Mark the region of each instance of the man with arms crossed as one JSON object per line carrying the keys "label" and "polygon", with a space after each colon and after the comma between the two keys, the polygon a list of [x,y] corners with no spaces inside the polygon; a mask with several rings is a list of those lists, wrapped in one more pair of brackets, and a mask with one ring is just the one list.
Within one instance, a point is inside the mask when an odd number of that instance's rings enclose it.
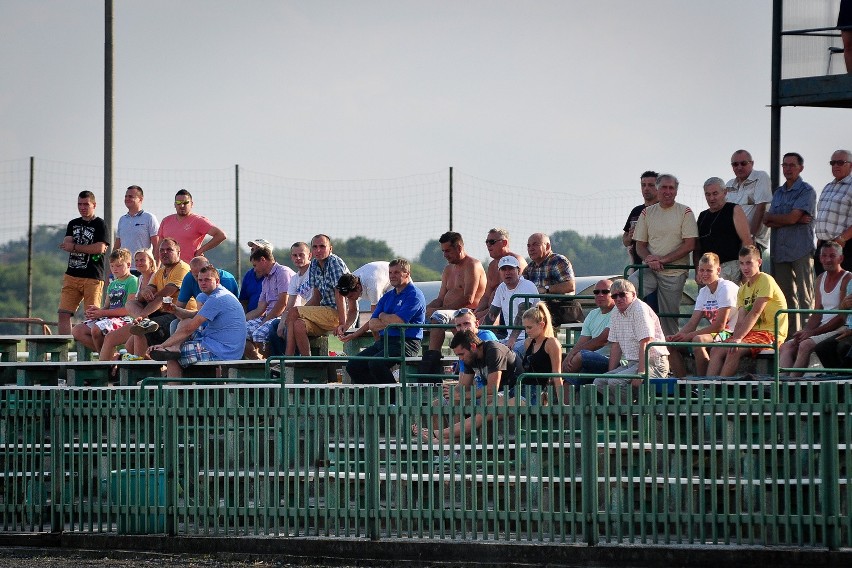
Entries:
{"label": "man with arms crossed", "polygon": [[[721,278],[720,260],[717,254],[709,252],[702,255],[697,264],[697,280],[702,285],[695,303],[695,309],[690,319],[679,332],[667,337],[667,341],[712,343],[725,341],[730,336],[736,323],[737,312],[736,306],[738,286],[729,280]],[[670,348],[670,375],[680,379],[688,375],[680,348]],[[697,376],[706,376],[709,360],[709,356],[705,347],[692,347]],[[702,319],[706,319],[709,325],[697,328]]]}
{"label": "man with arms crossed", "polygon": [[658,195],[656,185],[657,172],[651,171],[644,171],[640,177],[640,186],[643,199],[643,203],[633,208],[630,213],[624,226],[623,231],[624,231],[622,240],[624,245],[628,250],[632,264],[642,264],[642,260],[638,255],[635,247],[636,243],[633,239],[635,227],[641,214],[644,209],[658,202]]}
{"label": "man with arms crossed", "polygon": [[64,239],[59,248],[69,254],[66,272],[63,277],[58,313],[58,334],[67,335],[71,334],[71,317],[76,311],[81,301],[87,306],[100,304],[104,277],[104,264],[103,255],[108,248],[105,221],[95,215],[96,203],[94,194],[89,191],[82,191],[78,196],[77,205],[80,216],[68,223]]}
{"label": "man with arms crossed", "polygon": [[[772,277],[760,271],[762,260],[760,250],[754,245],[743,248],[740,252],[740,269],[744,279],[737,296],[737,319],[732,335],[724,343],[712,347],[707,374],[711,376],[733,376],[736,372],[741,358],[747,349],[751,352],[753,358],[764,348],[746,348],[726,347],[725,343],[771,344],[775,341],[775,317],[777,312],[786,308],[786,298]],[[778,329],[777,344],[781,345],[786,338],[788,325],[786,312],[778,315]]]}
{"label": "man with arms crossed", "polygon": [[[475,308],[485,292],[486,282],[486,274],[480,262],[466,253],[462,236],[456,232],[446,232],[440,236],[439,243],[443,254],[448,263],[442,274],[441,286],[437,297],[427,305],[426,314],[428,323],[448,323],[455,311],[464,307]],[[429,345],[419,368],[420,374],[437,374],[441,367],[441,351],[446,331],[442,328],[433,328],[429,334]]]}
{"label": "man with arms crossed", "polygon": [[[764,217],[764,224],[771,229],[771,246],[772,272],[776,282],[786,297],[788,309],[809,309],[813,306],[814,294],[814,274],[813,265],[814,243],[814,231],[811,221],[816,205],[816,193],[810,185],[803,181],[800,175],[803,168],[803,157],[796,153],[788,153],[783,156],[782,165],[783,174],[786,180],[774,193],[770,207]],[[793,334],[801,328],[800,314],[788,314],[789,333]]]}

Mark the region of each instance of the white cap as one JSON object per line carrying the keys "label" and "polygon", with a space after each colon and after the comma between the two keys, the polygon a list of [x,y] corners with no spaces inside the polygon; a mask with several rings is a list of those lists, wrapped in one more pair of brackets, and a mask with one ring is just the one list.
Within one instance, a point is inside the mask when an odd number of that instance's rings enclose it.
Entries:
{"label": "white cap", "polygon": [[498,263],[498,269],[508,266],[514,267],[519,269],[520,267],[518,260],[513,256],[509,255],[501,258]]}

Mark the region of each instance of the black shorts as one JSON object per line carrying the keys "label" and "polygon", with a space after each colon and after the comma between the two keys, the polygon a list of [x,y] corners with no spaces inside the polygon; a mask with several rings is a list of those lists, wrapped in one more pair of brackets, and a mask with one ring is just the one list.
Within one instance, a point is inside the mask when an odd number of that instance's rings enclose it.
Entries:
{"label": "black shorts", "polygon": [[172,321],[176,319],[176,315],[169,313],[156,312],[148,317],[159,325],[159,329],[155,332],[146,335],[149,346],[161,344],[163,342],[170,336],[170,325]]}
{"label": "black shorts", "polygon": [[837,23],[837,28],[846,28],[846,31],[852,31],[852,0],[841,0]]}

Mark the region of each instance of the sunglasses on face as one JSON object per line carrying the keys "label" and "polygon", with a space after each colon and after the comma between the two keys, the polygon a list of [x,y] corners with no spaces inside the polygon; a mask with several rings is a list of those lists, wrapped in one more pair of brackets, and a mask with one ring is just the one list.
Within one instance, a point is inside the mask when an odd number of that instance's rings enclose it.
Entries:
{"label": "sunglasses on face", "polygon": [[611,293],[611,297],[616,300],[622,298],[626,298],[627,294],[626,292],[618,292],[614,293]]}
{"label": "sunglasses on face", "polygon": [[610,290],[608,289],[596,289],[592,291],[595,296],[600,295],[605,295],[610,294]]}

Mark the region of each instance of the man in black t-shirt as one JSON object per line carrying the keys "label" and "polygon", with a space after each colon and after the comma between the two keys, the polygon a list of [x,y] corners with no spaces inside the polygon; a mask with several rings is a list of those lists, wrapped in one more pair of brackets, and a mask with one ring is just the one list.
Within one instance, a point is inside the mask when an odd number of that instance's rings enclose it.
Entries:
{"label": "man in black t-shirt", "polygon": [[[497,341],[483,341],[470,330],[456,332],[449,345],[464,364],[464,372],[460,376],[459,383],[472,391],[475,376],[486,377],[486,382],[482,394],[475,400],[475,404],[490,407],[495,404],[494,397],[498,406],[517,404],[514,392],[517,378],[523,371],[520,359],[512,349]],[[473,416],[440,431],[431,431],[413,424],[412,431],[415,437],[419,436],[427,443],[443,444],[461,437],[463,432],[469,433],[472,428],[481,426],[484,416],[491,418],[492,414],[476,412]],[[509,388],[508,394],[500,391]],[[466,399],[470,391],[464,393]]]}
{"label": "man in black t-shirt", "polygon": [[68,267],[63,277],[61,294],[58,311],[59,334],[71,334],[71,317],[76,311],[82,299],[85,306],[100,305],[103,287],[104,273],[104,254],[108,248],[106,224],[103,219],[95,216],[96,203],[94,194],[88,190],[79,193],[77,206],[81,216],[68,223],[64,240],[58,247],[69,253]]}
{"label": "man in black t-shirt", "polygon": [[636,251],[636,243],[633,239],[633,235],[636,224],[642,212],[645,208],[658,202],[656,183],[657,173],[653,171],[646,171],[640,175],[641,190],[644,203],[633,208],[630,213],[623,228],[623,244],[628,250],[632,264],[642,264],[642,260],[639,257]]}

